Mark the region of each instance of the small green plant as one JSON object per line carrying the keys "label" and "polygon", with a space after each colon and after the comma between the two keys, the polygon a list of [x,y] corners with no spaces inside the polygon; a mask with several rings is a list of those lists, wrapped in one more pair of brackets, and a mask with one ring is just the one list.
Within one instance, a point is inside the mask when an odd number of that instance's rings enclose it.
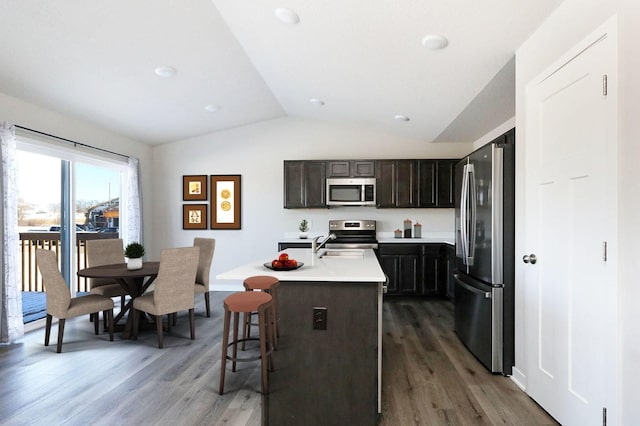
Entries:
{"label": "small green plant", "polygon": [[124,252],[124,256],[128,258],[140,258],[144,256],[145,252],[143,245],[137,242],[133,242],[129,244],[125,248]]}
{"label": "small green plant", "polygon": [[309,222],[305,219],[304,219],[300,222],[299,227],[299,231],[302,232],[307,232],[309,229]]}

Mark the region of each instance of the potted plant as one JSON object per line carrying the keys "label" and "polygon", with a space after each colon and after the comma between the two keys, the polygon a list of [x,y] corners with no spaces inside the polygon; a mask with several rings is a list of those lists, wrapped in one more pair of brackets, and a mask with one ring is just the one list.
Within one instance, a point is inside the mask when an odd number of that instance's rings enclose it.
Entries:
{"label": "potted plant", "polygon": [[299,228],[300,233],[299,234],[299,238],[304,239],[308,238],[307,237],[307,233],[309,229],[309,222],[305,219],[303,219],[300,223],[298,228]]}
{"label": "potted plant", "polygon": [[142,268],[142,257],[144,256],[145,252],[143,245],[137,242],[132,242],[126,246],[124,251],[124,255],[127,259],[127,269],[131,270],[140,269]]}

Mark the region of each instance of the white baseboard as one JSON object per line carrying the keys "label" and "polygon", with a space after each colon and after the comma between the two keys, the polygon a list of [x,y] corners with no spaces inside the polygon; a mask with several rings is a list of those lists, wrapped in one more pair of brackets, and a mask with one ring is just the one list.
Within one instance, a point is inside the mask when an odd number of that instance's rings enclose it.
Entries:
{"label": "white baseboard", "polygon": [[526,375],[524,374],[514,366],[512,370],[511,380],[518,386],[521,390],[526,392]]}

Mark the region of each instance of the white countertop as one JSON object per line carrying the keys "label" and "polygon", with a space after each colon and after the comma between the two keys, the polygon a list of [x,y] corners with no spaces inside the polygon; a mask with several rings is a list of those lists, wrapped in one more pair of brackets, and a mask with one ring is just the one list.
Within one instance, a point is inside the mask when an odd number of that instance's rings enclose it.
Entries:
{"label": "white countertop", "polygon": [[[454,245],[454,233],[444,232],[433,232],[423,233],[422,238],[395,238],[393,232],[379,232],[377,235],[377,239],[379,243],[416,243],[420,244],[431,243],[444,243]],[[311,239],[301,239],[288,234],[278,242],[289,243],[306,243],[311,244]]]}
{"label": "white countertop", "polygon": [[432,243],[447,244],[454,245],[453,238],[432,237],[414,238],[396,238],[392,237],[390,238],[386,238],[378,239],[378,243],[414,243],[423,244]]}
{"label": "white countertop", "polygon": [[311,249],[288,249],[284,250],[289,256],[304,264],[301,268],[289,271],[275,271],[265,267],[264,263],[270,263],[276,257],[257,259],[241,266],[222,273],[215,277],[220,280],[241,280],[254,275],[268,275],[275,276],[281,281],[350,282],[385,282],[385,276],[372,249],[364,250],[364,256],[360,257],[347,256],[343,257],[325,257],[319,258],[311,253]]}

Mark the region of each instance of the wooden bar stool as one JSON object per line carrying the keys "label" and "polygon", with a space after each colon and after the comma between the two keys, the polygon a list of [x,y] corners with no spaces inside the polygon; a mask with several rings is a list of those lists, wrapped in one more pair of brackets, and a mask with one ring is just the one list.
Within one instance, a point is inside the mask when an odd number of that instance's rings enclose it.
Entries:
{"label": "wooden bar stool", "polygon": [[[274,335],[273,338],[273,345],[275,350],[277,350],[277,337],[279,337],[278,320],[277,307],[278,303],[277,292],[279,285],[279,281],[276,277],[264,275],[250,276],[244,280],[243,284],[246,291],[253,291],[258,290],[271,295],[273,300],[272,310],[268,314],[270,318],[269,321],[273,328]],[[246,339],[250,337],[250,331],[252,323],[251,320],[253,313],[244,313],[244,322],[243,337]],[[245,350],[245,345],[243,341],[242,349]]]}
{"label": "wooden bar stool", "polygon": [[[273,337],[273,328],[269,326],[268,313],[271,309],[273,299],[271,295],[265,292],[245,292],[233,293],[224,300],[224,306],[225,310],[220,381],[219,394],[223,395],[223,391],[227,360],[232,360],[232,371],[236,372],[236,362],[251,361],[261,359],[262,391],[263,395],[267,393],[267,363],[271,371],[273,371],[273,364],[271,354],[273,347],[272,341]],[[258,312],[258,318],[259,338],[238,338],[239,320],[239,313]],[[260,348],[260,355],[253,357],[237,358],[237,344],[247,340],[259,340]],[[229,333],[231,314],[234,313],[234,329],[233,340],[229,343]],[[232,357],[228,355],[228,346],[233,346]]]}

